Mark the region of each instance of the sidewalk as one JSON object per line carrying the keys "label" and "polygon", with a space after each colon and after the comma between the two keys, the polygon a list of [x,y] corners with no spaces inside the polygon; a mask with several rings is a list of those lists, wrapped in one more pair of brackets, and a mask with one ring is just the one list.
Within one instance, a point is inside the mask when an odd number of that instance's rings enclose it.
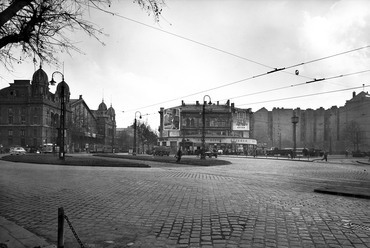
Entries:
{"label": "sidewalk", "polygon": [[55,248],[56,246],[48,243],[43,239],[30,232],[25,229],[6,219],[0,216],[0,248]]}
{"label": "sidewalk", "polygon": [[296,161],[306,162],[325,163],[332,163],[347,164],[370,165],[370,162],[368,157],[346,157],[343,155],[329,155],[328,157],[328,161],[324,161],[323,162],[322,157],[299,157],[292,159],[287,157],[269,156],[260,156],[252,157],[254,156],[236,155],[221,155],[223,156],[238,157],[242,158],[242,157],[246,158],[261,159],[279,160]]}

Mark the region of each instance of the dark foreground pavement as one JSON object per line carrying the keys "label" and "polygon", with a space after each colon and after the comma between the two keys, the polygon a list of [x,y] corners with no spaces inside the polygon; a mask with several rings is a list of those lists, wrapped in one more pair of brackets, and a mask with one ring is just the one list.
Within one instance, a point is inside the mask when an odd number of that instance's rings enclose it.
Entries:
{"label": "dark foreground pavement", "polygon": [[[36,243],[18,247],[46,247],[50,244],[56,244],[57,228],[57,209],[62,206],[82,241],[89,247],[107,247],[111,248],[126,247],[370,247],[370,200],[342,195],[333,195],[317,193],[315,189],[326,187],[358,187],[364,190],[370,189],[369,166],[365,164],[345,163],[298,162],[294,161],[229,158],[234,164],[209,167],[187,166],[171,164],[150,163],[151,168],[122,168],[78,167],[13,163],[0,160],[0,215],[4,217],[0,219],[1,239],[5,232],[10,236],[24,230],[29,235],[36,234],[35,239],[42,237]],[[66,224],[66,247],[80,247]],[[7,225],[14,225],[14,229],[6,229]]]}

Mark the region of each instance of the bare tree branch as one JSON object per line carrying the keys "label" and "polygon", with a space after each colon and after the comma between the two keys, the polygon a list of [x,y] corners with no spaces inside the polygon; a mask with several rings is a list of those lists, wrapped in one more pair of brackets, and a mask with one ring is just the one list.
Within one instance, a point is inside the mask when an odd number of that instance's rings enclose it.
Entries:
{"label": "bare tree branch", "polygon": [[[95,24],[84,19],[84,13],[92,7],[101,11],[112,14],[108,9],[111,4],[111,0],[13,0],[8,3],[0,3],[0,58],[2,63],[6,66],[11,66],[17,59],[13,56],[13,51],[20,50],[25,57],[37,57],[46,62],[57,62],[56,55],[60,52],[81,51],[72,40],[69,39],[65,34],[79,29],[94,38],[100,43],[104,45],[100,38],[104,33]],[[134,0],[141,8],[149,14],[153,14],[156,21],[158,21],[164,4],[163,0]]]}

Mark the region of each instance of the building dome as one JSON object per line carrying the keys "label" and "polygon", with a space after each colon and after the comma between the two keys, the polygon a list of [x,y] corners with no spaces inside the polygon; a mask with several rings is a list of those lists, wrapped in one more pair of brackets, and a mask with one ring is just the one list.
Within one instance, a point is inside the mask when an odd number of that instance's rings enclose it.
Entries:
{"label": "building dome", "polygon": [[107,107],[105,103],[104,104],[104,100],[103,99],[102,103],[99,104],[98,110],[101,111],[107,111]]}
{"label": "building dome", "polygon": [[48,85],[49,83],[48,77],[46,73],[41,67],[40,65],[40,67],[33,75],[32,80],[32,84],[39,84]]}
{"label": "building dome", "polygon": [[115,114],[115,111],[113,107],[111,105],[108,109],[108,112],[107,113],[112,116],[116,115]]}
{"label": "building dome", "polygon": [[62,89],[63,86],[64,88],[64,97],[67,99],[69,99],[70,94],[70,90],[68,85],[64,80],[58,84],[56,90],[56,94],[59,96],[57,97],[61,97]]}

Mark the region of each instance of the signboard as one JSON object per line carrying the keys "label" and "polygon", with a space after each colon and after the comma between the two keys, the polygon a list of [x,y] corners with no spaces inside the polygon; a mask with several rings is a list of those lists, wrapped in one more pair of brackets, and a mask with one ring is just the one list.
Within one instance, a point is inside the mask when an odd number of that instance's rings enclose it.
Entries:
{"label": "signboard", "polygon": [[[231,143],[238,144],[242,144],[257,145],[257,140],[253,139],[245,138],[205,138],[205,143],[211,143],[218,144],[216,143],[229,144],[233,144]],[[201,138],[188,138],[187,140],[190,142],[197,143],[201,143]]]}
{"label": "signboard", "polygon": [[232,116],[232,129],[235,131],[248,131],[250,130],[249,115],[246,113],[248,112],[240,111],[242,112],[233,113]]}
{"label": "signboard", "polygon": [[180,109],[176,108],[172,108],[168,109],[165,109],[164,111],[164,115],[163,130],[180,130]]}

